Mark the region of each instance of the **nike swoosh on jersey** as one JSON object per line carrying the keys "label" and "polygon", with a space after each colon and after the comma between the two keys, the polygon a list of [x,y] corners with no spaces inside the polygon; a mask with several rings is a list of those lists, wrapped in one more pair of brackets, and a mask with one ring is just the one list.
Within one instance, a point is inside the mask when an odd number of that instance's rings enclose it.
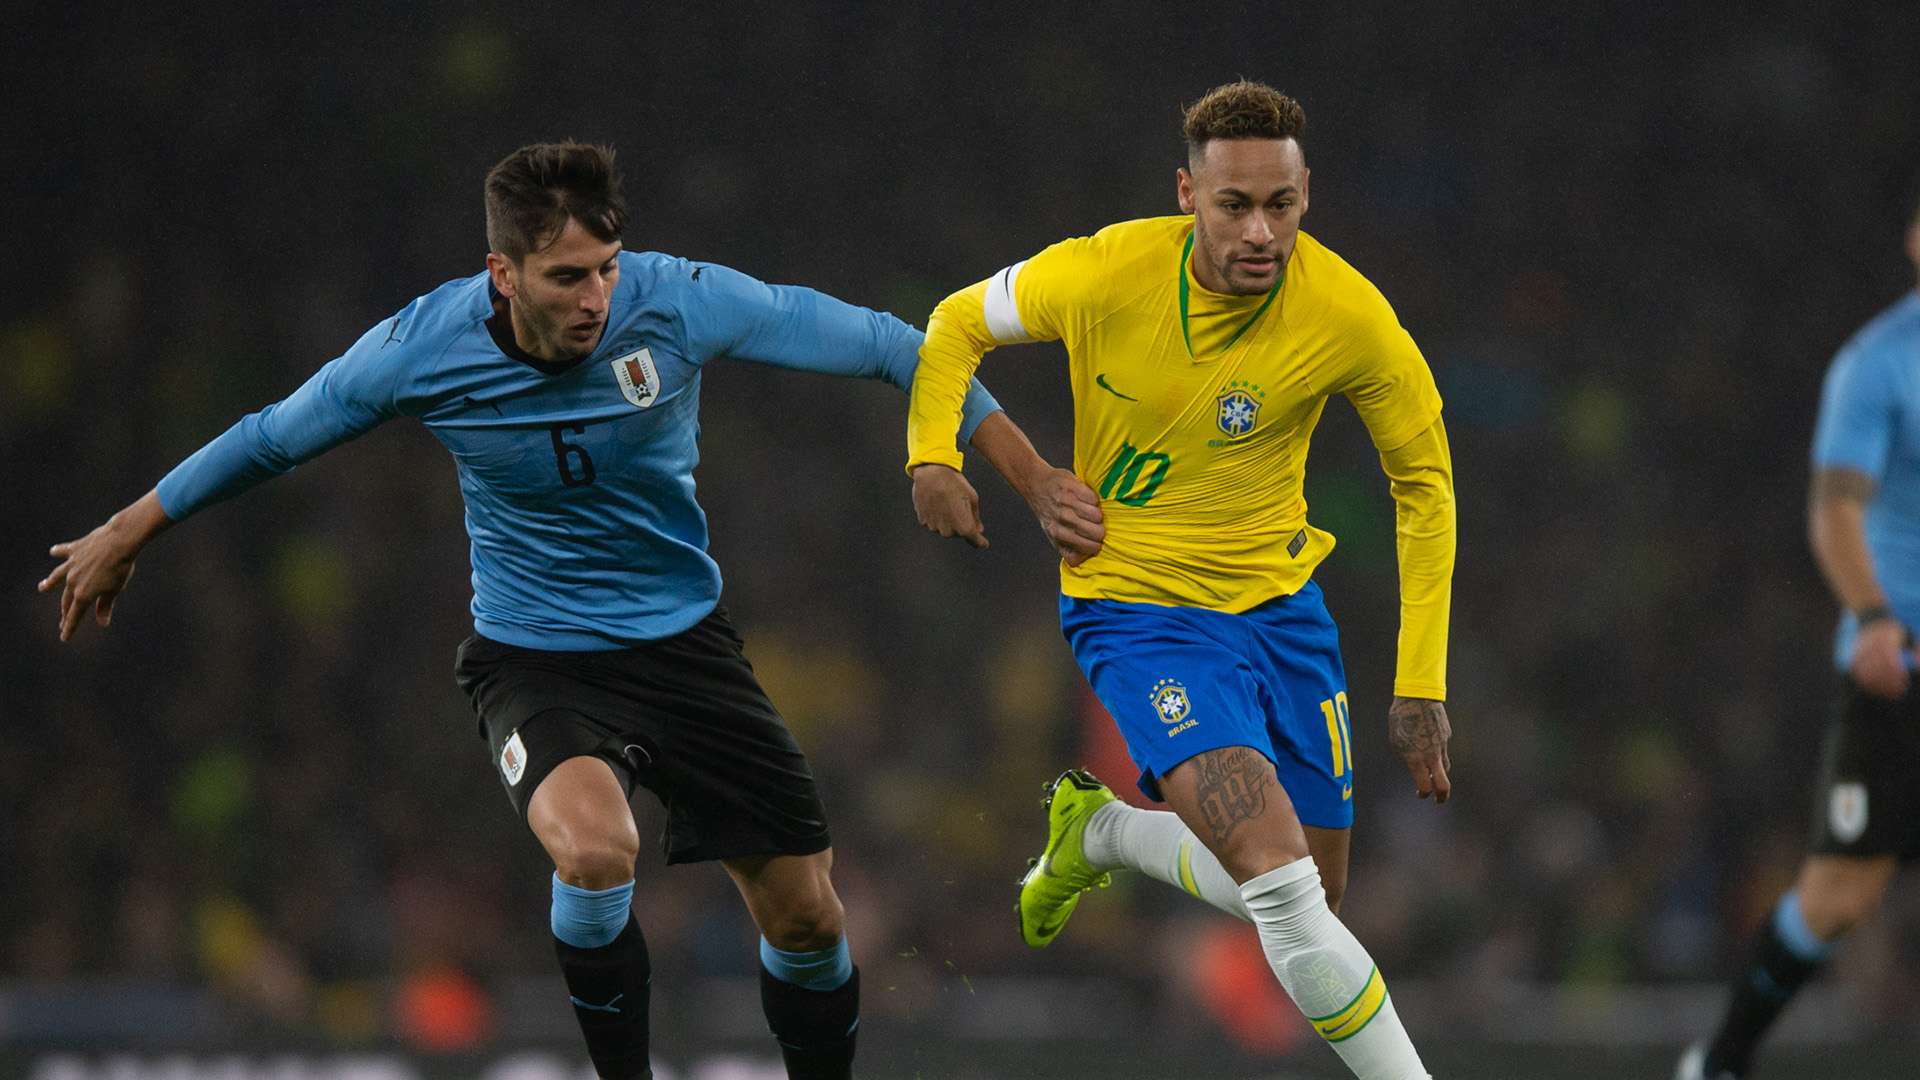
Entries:
{"label": "nike swoosh on jersey", "polygon": [[570,1002],[578,1008],[586,1010],[616,1014],[620,1012],[617,1003],[624,998],[624,993],[620,993],[604,1005],[597,1005],[584,1001],[576,996],[569,995]]}
{"label": "nike swoosh on jersey", "polygon": [[1096,384],[1101,388],[1118,397],[1131,402],[1138,402],[1137,398],[1122,393],[1113,387],[1105,380],[1104,373],[1096,373]]}

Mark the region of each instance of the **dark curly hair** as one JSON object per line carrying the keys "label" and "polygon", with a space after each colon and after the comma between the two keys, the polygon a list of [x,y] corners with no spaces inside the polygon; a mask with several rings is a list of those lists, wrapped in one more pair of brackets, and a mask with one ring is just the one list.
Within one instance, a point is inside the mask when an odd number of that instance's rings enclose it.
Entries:
{"label": "dark curly hair", "polygon": [[1212,89],[1184,111],[1183,130],[1190,154],[1197,157],[1209,141],[1219,139],[1301,139],[1306,125],[1304,111],[1297,101],[1263,83],[1244,79]]}

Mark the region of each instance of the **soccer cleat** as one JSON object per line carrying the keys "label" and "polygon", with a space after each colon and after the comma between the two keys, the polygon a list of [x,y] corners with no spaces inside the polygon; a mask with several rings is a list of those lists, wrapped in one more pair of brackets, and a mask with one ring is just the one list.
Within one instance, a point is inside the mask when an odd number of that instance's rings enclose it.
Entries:
{"label": "soccer cleat", "polygon": [[1710,1075],[1705,1072],[1706,1048],[1705,1043],[1696,1043],[1687,1048],[1677,1065],[1673,1080],[1738,1080],[1734,1073],[1722,1071]]}
{"label": "soccer cleat", "polygon": [[1024,941],[1032,948],[1045,948],[1058,935],[1084,892],[1111,885],[1111,874],[1095,869],[1086,859],[1081,843],[1087,823],[1097,809],[1118,799],[1106,785],[1083,769],[1068,769],[1045,787],[1049,825],[1048,846],[1040,857],[1031,861],[1022,881],[1016,908]]}

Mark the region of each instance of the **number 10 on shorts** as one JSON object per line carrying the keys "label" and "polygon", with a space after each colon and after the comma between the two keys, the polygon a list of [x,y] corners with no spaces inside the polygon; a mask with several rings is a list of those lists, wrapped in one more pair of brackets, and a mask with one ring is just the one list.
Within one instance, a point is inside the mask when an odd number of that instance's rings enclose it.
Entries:
{"label": "number 10 on shorts", "polygon": [[1320,702],[1320,707],[1326,722],[1331,748],[1332,776],[1337,779],[1351,771],[1352,762],[1348,699],[1345,692],[1341,691],[1333,698]]}

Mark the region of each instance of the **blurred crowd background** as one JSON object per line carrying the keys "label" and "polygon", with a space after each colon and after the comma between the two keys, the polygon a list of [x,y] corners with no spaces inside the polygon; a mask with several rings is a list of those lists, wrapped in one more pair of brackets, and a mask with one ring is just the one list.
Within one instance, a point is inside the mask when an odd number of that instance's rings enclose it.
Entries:
{"label": "blurred crowd background", "polygon": [[[1809,817],[1834,609],[1804,543],[1805,455],[1824,364],[1855,327],[1916,283],[1898,245],[1920,174],[1920,14],[1905,0],[1874,0],[1813,12],[1798,3],[1214,6],[1202,12],[1139,0],[1088,7],[852,5],[498,5],[41,7],[13,40],[1,182],[13,254],[0,263],[0,484],[6,492],[0,634],[0,981],[31,987],[104,977],[209,985],[261,1030],[356,1038],[394,1023],[394,981],[482,995],[500,978],[548,974],[547,865],[507,804],[450,669],[468,627],[466,546],[451,462],[418,426],[393,425],[172,531],[150,549],[110,631],[57,643],[45,546],[87,531],[240,415],[276,399],[410,297],[482,267],[481,175],[518,144],[567,136],[616,144],[635,215],[625,241],[821,289],[921,324],[938,298],[1052,242],[1126,218],[1172,212],[1180,106],[1240,74],[1272,82],[1304,103],[1314,200],[1304,226],[1377,282],[1428,356],[1445,399],[1461,508],[1450,671],[1455,800],[1424,804],[1383,742],[1397,617],[1390,499],[1361,427],[1344,403],[1327,410],[1308,475],[1313,518],[1342,541],[1319,575],[1343,632],[1361,778],[1347,919],[1391,976],[1462,990],[1506,980],[1601,987],[1719,980],[1796,864]],[[1117,992],[1188,1004],[1206,993],[1179,970],[1233,924],[1150,881],[1090,899],[1059,947],[1029,954],[1014,931],[1011,884],[1043,842],[1040,782],[1112,751],[1054,622],[1054,560],[1022,504],[977,465],[993,547],[980,553],[917,529],[903,472],[905,399],[889,388],[719,363],[707,370],[699,483],[733,615],[825,786],[855,953],[896,987],[1011,976],[1110,975]],[[644,850],[637,904],[662,979],[750,972],[753,931],[716,866],[666,869]],[[1845,951],[1833,978],[1869,987],[1873,1022],[1910,1027],[1920,1006],[1916,896],[1910,888]],[[981,375],[1048,457],[1067,462],[1071,405],[1057,345],[993,353]]]}

